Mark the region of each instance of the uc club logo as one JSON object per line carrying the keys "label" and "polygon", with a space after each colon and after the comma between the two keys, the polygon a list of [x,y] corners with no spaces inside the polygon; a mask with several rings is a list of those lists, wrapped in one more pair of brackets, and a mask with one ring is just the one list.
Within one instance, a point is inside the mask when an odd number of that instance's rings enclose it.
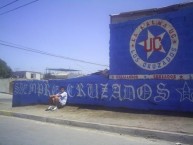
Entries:
{"label": "uc club logo", "polygon": [[178,35],[175,29],[172,25],[172,24],[165,20],[161,19],[149,19],[140,24],[135,30],[131,36],[130,43],[130,53],[133,60],[137,65],[143,69],[152,71],[155,70],[161,69],[167,66],[174,58],[178,50],[178,46],[179,42]]}

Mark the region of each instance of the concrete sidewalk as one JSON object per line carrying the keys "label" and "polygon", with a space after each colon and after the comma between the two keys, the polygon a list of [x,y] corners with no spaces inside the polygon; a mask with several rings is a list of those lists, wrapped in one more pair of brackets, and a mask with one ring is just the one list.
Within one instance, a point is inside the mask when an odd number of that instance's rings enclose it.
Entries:
{"label": "concrete sidewalk", "polygon": [[83,127],[112,132],[123,134],[127,134],[131,135],[140,136],[147,138],[151,138],[162,139],[170,141],[179,142],[189,144],[193,144],[193,118],[192,114],[185,114],[187,115],[179,114],[175,114],[163,113],[155,114],[155,112],[150,112],[134,111],[123,109],[117,109],[100,107],[92,106],[67,106],[59,110],[53,111],[44,111],[49,106],[45,105],[36,105],[32,106],[16,107],[12,108],[11,105],[12,96],[7,94],[0,93],[0,115],[12,116],[47,122]]}

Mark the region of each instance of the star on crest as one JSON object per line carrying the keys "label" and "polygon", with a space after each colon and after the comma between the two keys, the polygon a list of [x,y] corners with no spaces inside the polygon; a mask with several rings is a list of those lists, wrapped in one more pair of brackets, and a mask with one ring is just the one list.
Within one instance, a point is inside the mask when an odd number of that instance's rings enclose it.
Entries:
{"label": "star on crest", "polygon": [[157,36],[154,36],[148,29],[148,38],[145,40],[139,43],[138,44],[142,46],[144,46],[144,48],[147,53],[147,59],[151,56],[154,51],[158,51],[164,53],[166,53],[163,47],[161,42],[166,32],[164,32]]}
{"label": "star on crest", "polygon": [[178,88],[176,89],[180,94],[181,95],[180,102],[184,101],[186,99],[191,100],[189,101],[193,102],[193,89],[192,89],[188,86],[187,82],[185,82],[183,88]]}

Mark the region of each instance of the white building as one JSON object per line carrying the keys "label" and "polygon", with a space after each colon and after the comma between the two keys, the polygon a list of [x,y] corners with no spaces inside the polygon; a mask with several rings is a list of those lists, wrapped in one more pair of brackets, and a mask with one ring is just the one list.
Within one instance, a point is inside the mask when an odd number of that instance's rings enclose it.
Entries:
{"label": "white building", "polygon": [[29,79],[41,80],[43,78],[43,74],[39,72],[27,71],[17,71],[13,72],[13,73],[12,77],[14,78]]}
{"label": "white building", "polygon": [[52,68],[46,68],[46,72],[45,77],[47,79],[63,79],[74,78],[79,77],[83,75],[81,72],[80,74],[80,70],[69,69],[57,68],[58,69]]}

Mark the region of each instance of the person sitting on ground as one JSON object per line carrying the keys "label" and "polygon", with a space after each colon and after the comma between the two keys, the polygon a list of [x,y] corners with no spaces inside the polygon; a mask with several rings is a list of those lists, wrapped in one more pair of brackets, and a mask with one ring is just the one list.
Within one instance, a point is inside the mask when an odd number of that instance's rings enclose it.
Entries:
{"label": "person sitting on ground", "polygon": [[46,110],[46,111],[50,110],[54,111],[53,110],[59,109],[65,106],[67,102],[67,93],[64,88],[65,87],[60,87],[60,92],[54,95],[50,95],[49,99],[49,103],[52,105],[55,105],[53,106],[49,106]]}

